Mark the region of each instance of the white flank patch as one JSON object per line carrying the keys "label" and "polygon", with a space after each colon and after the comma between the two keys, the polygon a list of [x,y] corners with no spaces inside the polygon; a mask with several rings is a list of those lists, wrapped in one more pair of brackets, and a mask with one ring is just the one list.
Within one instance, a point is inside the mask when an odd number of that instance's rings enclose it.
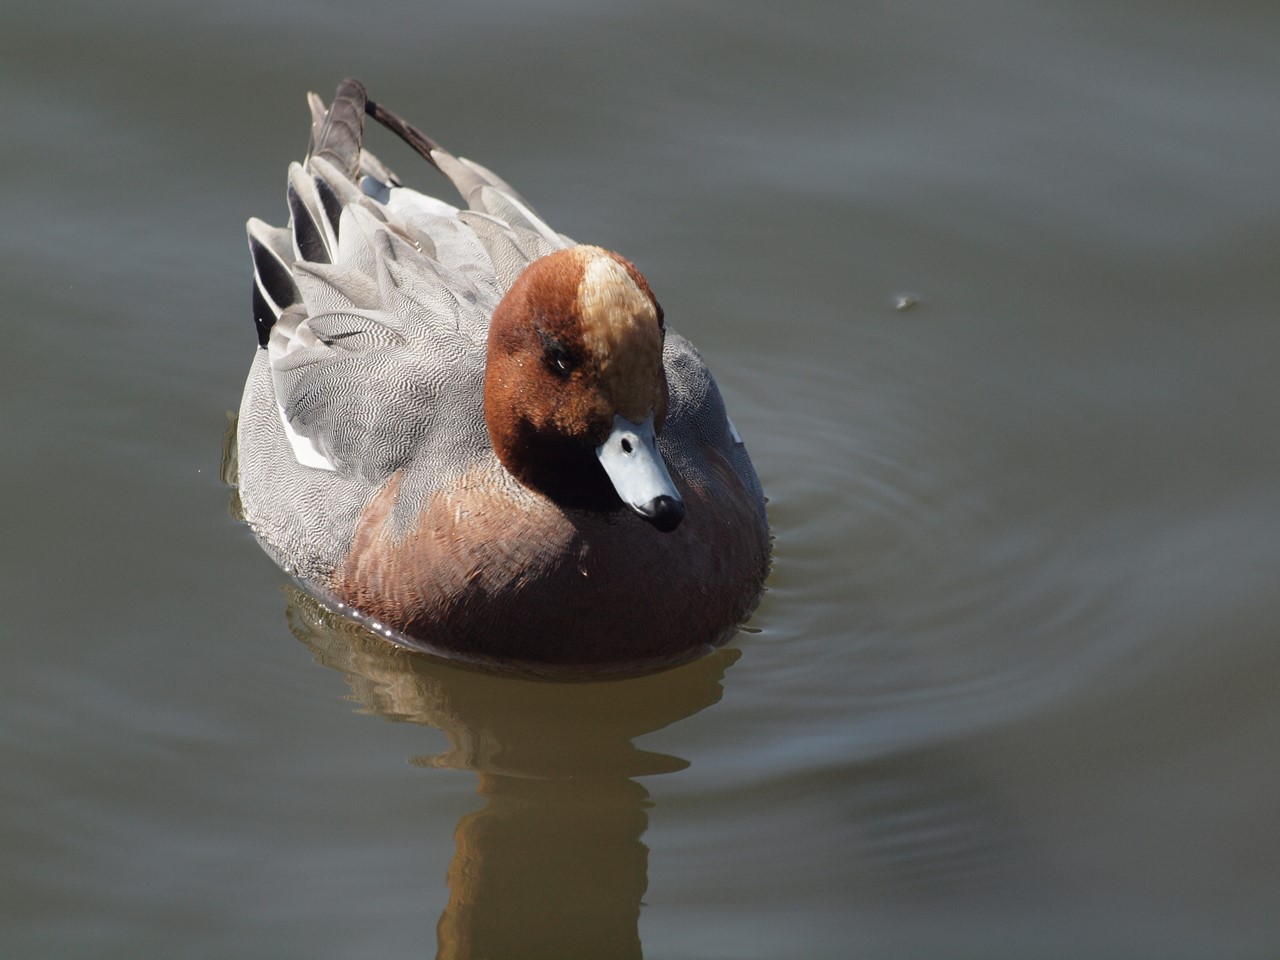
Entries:
{"label": "white flank patch", "polygon": [[286,435],[289,441],[295,457],[301,465],[323,470],[336,471],[337,467],[315,443],[312,439],[301,435],[296,432],[285,417],[283,409],[277,405],[278,412]]}
{"label": "white flank patch", "polygon": [[726,416],[726,420],[731,437],[735,444],[742,445],[743,441],[742,438],[732,420]]}

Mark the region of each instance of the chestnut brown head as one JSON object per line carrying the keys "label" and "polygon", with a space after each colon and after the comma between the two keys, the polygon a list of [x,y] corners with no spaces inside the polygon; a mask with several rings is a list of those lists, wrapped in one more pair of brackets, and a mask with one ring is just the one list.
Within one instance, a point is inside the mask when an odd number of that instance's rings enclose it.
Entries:
{"label": "chestnut brown head", "polygon": [[632,264],[616,254],[594,246],[579,246],[554,252],[528,265],[496,308],[489,332],[485,387],[485,418],[497,458],[519,481],[568,507],[607,510],[626,504],[661,530],[673,530],[683,515],[683,505],[654,442],[667,412],[668,388],[662,361],[663,315],[645,280]]}

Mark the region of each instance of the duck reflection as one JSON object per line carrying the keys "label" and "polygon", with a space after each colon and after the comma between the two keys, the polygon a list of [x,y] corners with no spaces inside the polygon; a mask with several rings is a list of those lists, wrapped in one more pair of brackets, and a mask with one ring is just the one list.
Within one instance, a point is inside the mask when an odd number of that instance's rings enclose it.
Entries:
{"label": "duck reflection", "polygon": [[433,660],[396,648],[344,618],[330,613],[300,590],[288,587],[290,628],[321,664],[341,671],[364,709],[390,718],[437,727],[449,737],[448,752],[413,759],[420,766],[475,770],[486,807],[461,818],[455,836],[455,854],[448,872],[449,899],[438,926],[438,958],[446,958],[641,957],[638,918],[647,880],[647,849],[640,839],[647,825],[648,793],[632,778],[684,769],[686,760],[635,748],[633,739],[696,713],[721,699],[723,674],[739,655],[727,649],[663,674],[604,683],[553,683],[485,674]]}

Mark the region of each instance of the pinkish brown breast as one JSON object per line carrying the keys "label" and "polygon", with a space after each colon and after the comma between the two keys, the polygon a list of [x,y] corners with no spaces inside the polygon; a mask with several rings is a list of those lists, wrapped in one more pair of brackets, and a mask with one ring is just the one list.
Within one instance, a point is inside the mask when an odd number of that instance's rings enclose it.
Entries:
{"label": "pinkish brown breast", "polygon": [[396,473],[365,506],[348,557],[334,572],[330,588],[339,600],[411,637],[464,657],[538,666],[614,667],[682,661],[725,641],[755,607],[768,567],[768,530],[739,478],[717,450],[702,450],[712,468],[699,486],[677,481],[687,505],[687,517],[676,531],[662,534],[629,511],[563,511],[546,498],[517,486],[494,462],[431,496],[417,514],[416,525],[397,537],[388,521],[401,494],[402,476]]}

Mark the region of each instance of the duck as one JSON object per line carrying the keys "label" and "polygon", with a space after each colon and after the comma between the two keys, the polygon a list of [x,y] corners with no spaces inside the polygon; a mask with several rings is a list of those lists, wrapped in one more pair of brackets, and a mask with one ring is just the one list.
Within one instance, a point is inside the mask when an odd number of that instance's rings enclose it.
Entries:
{"label": "duck", "polygon": [[[247,221],[257,342],[235,429],[236,487],[242,516],[266,553],[316,599],[402,646],[486,668],[556,674],[632,673],[685,663],[723,644],[749,618],[762,595],[772,556],[762,484],[707,365],[692,344],[666,325],[663,309],[637,266],[614,251],[560,235],[505,181],[478,163],[451,154],[347,78],[328,105],[310,93],[311,131],[306,157],[287,169],[287,226]],[[367,117],[394,133],[450,182],[462,200],[455,204],[412,189],[363,145]]]}

